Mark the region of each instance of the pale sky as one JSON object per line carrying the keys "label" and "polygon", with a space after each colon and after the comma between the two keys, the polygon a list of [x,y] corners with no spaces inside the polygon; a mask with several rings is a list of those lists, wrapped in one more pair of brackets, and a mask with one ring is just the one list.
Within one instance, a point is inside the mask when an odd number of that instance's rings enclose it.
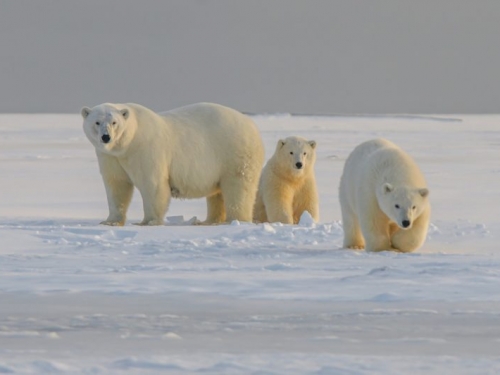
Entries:
{"label": "pale sky", "polygon": [[246,112],[269,113],[283,112],[311,114],[364,113],[500,113],[500,0],[309,0],[305,1],[283,0],[184,0],[172,1],[100,0],[16,1],[0,0],[0,112],[44,112],[79,113],[81,106],[91,106],[104,102],[136,102],[159,111],[201,101],[217,102]]}

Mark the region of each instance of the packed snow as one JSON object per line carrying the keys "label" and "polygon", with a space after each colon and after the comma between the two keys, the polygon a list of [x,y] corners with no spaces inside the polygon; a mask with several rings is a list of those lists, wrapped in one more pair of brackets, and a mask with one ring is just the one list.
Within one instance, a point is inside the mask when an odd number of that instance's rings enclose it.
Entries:
{"label": "packed snow", "polygon": [[[205,200],[173,200],[167,215],[167,226],[141,227],[133,224],[142,220],[142,201],[136,191],[125,227],[109,227],[97,225],[107,217],[107,204],[94,150],[83,134],[79,115],[22,115],[0,115],[0,373],[38,374],[43,373],[295,374],[495,374],[500,372],[500,219],[497,206],[500,201],[500,116],[327,116],[253,115],[262,133],[269,158],[278,140],[293,134],[318,141],[316,171],[320,201],[320,222],[315,224],[306,213],[298,225],[235,223],[213,226],[195,225],[206,216]],[[389,138],[414,157],[428,180],[433,213],[427,241],[421,249],[411,254],[365,252],[342,249],[342,227],[337,188],[345,159],[357,144],[375,137]]]}

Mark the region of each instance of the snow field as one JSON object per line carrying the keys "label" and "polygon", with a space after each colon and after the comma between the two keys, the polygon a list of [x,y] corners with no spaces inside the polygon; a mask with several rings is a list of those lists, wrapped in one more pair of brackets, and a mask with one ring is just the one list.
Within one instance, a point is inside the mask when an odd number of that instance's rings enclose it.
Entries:
{"label": "snow field", "polygon": [[[110,373],[305,374],[498,373],[500,369],[500,292],[499,219],[496,206],[500,199],[499,179],[500,135],[499,116],[367,116],[335,117],[253,116],[264,138],[268,158],[279,139],[293,134],[318,141],[316,171],[319,190],[321,222],[315,225],[305,218],[300,225],[234,223],[209,227],[193,225],[194,217],[205,219],[205,201],[172,201],[167,227],[144,227],[132,225],[142,219],[142,202],[136,192],[126,227],[114,228],[97,225],[107,214],[107,205],[94,151],[82,132],[79,115],[0,115],[0,373]],[[341,249],[342,231],[337,191],[344,160],[356,145],[373,137],[385,137],[400,145],[417,160],[428,180],[433,211],[429,236],[423,248],[412,254],[381,253],[375,254]]]}

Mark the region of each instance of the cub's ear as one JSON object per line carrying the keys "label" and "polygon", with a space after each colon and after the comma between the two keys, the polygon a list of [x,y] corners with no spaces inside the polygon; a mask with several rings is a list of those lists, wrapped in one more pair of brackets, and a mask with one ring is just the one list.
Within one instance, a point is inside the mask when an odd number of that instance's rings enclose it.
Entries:
{"label": "cub's ear", "polygon": [[86,119],[91,112],[91,109],[88,107],[83,107],[81,110],[81,114],[84,119]]}
{"label": "cub's ear", "polygon": [[127,109],[124,109],[120,110],[120,112],[125,119],[128,119],[129,115],[129,110]]}
{"label": "cub's ear", "polygon": [[285,144],[286,143],[285,140],[281,139],[280,139],[277,144],[277,149],[278,149],[282,148]]}
{"label": "cub's ear", "polygon": [[308,142],[312,149],[315,149],[316,147],[316,141],[312,140],[310,141],[308,141]]}
{"label": "cub's ear", "polygon": [[427,188],[423,188],[418,190],[419,194],[424,198],[428,196],[429,194],[429,190]]}
{"label": "cub's ear", "polygon": [[383,186],[383,189],[384,193],[389,193],[393,191],[394,190],[393,186],[389,183],[385,183]]}

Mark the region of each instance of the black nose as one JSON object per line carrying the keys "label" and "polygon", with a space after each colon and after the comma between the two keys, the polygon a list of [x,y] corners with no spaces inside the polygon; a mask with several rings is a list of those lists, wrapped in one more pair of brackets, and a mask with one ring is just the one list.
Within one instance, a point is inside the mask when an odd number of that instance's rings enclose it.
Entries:
{"label": "black nose", "polygon": [[301,169],[303,166],[304,165],[300,162],[297,162],[296,165],[297,169]]}
{"label": "black nose", "polygon": [[101,138],[104,143],[108,143],[110,140],[110,136],[106,134],[104,134]]}
{"label": "black nose", "polygon": [[408,220],[403,220],[402,222],[402,226],[405,228],[409,227],[410,225],[410,221]]}

